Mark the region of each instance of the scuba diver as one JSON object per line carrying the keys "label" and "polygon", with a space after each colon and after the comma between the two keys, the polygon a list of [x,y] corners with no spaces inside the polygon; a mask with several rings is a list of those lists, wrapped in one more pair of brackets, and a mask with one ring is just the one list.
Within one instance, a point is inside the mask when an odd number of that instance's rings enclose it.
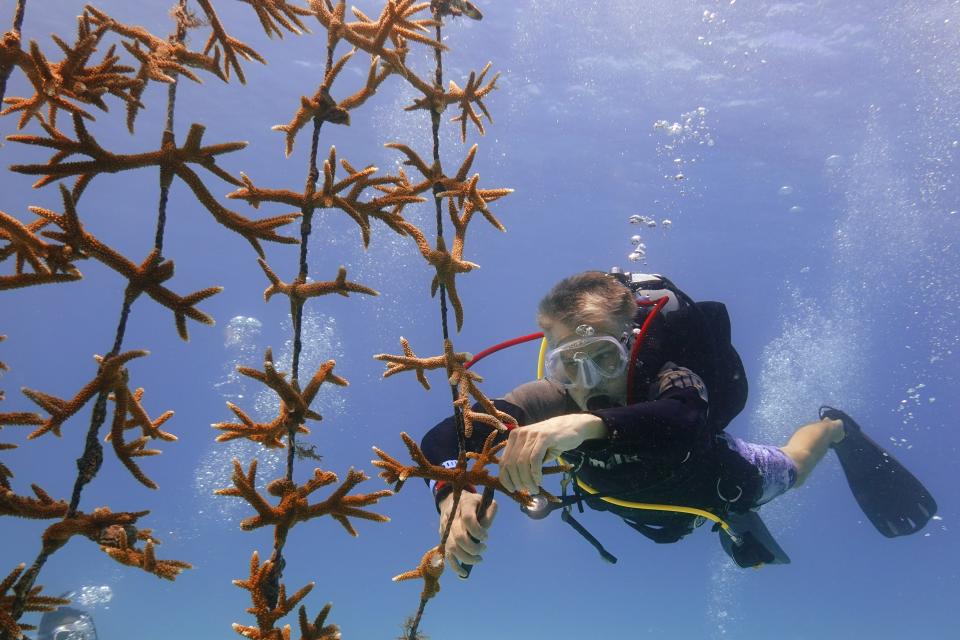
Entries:
{"label": "scuba diver", "polygon": [[68,606],[62,606],[53,611],[44,613],[37,629],[37,640],[99,640],[92,616],[88,613]]}
{"label": "scuba diver", "polygon": [[[655,543],[675,543],[708,520],[713,522],[724,549],[740,567],[790,563],[789,557],[774,540],[757,513],[760,506],[804,482],[829,449],[836,451],[856,500],[873,525],[888,538],[917,533],[936,512],[936,502],[916,478],[870,438],[848,414],[831,407],[821,407],[818,420],[797,429],[783,447],[746,442],[723,431],[746,404],[747,383],[741,360],[731,343],[729,317],[722,302],[695,302],[663,276],[624,273],[615,268],[611,273],[589,271],[563,279],[540,301],[537,320],[543,332],[525,338],[543,338],[540,379],[519,386],[493,404],[516,419],[518,427],[497,437],[507,443],[501,454],[499,480],[509,492],[527,491],[533,499],[521,509],[534,519],[556,511],[609,562],[617,561],[572,515],[573,505],[611,512]],[[443,532],[448,518],[455,518],[445,548],[446,561],[460,577],[466,577],[481,557],[497,507],[492,490],[463,492],[454,515],[452,486],[430,481]],[[454,467],[458,456],[458,434],[454,416],[437,424],[422,438],[421,449],[433,464]],[[568,466],[559,503],[541,495],[542,466],[555,458]],[[491,427],[476,423],[466,449],[479,452]]]}

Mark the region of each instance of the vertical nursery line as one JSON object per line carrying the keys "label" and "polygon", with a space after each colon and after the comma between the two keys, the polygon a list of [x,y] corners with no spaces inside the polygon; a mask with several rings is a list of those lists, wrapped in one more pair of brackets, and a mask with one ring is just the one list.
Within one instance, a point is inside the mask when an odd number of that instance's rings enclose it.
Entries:
{"label": "vertical nursery line", "polygon": [[[155,247],[158,251],[157,260],[162,259],[163,244],[169,193],[173,178],[172,174],[161,169],[160,176],[160,194],[158,208],[157,226],[155,236]],[[168,88],[168,97],[163,142],[174,141],[174,121],[177,92],[179,81],[178,74],[174,71],[170,71],[173,81]],[[170,38],[181,45],[186,38],[187,26],[187,0],[180,0],[175,13],[177,24],[175,34]]]}
{"label": "vertical nursery line", "polygon": [[[83,488],[96,476],[103,462],[103,447],[99,440],[99,431],[106,419],[109,390],[104,389],[98,393],[91,414],[91,421],[86,435],[83,453],[76,461],[78,471],[65,520],[75,517],[78,511]],[[18,621],[24,611],[27,599],[45,562],[59,547],[42,549],[28,570],[20,578],[14,587],[15,598],[11,605],[10,616]],[[111,350],[105,357],[116,356],[121,350],[132,305],[140,293],[128,286],[125,291],[114,340]],[[155,247],[162,251],[169,188],[172,175],[165,182],[161,168],[161,185]],[[168,99],[164,140],[172,136],[175,106],[177,79],[174,75],[174,81],[168,90]],[[175,36],[180,43],[186,36],[186,0],[179,0],[179,10],[177,14],[177,28]],[[23,18],[25,0],[19,0],[14,28],[19,33]],[[0,640],[9,640],[9,636],[5,630],[0,630]],[[0,89],[6,87],[4,77]]]}
{"label": "vertical nursery line", "polygon": [[[456,402],[458,398],[456,385],[451,384],[450,388],[454,404],[454,412],[458,442],[458,461],[465,460],[466,444],[463,414]],[[434,166],[440,166],[440,141],[439,137],[440,121],[440,111],[432,104],[430,110],[431,117]],[[439,284],[441,326],[444,343],[449,340],[449,330],[446,288],[442,280]],[[443,191],[443,186],[435,181],[432,189],[435,203],[437,236],[439,241],[443,236],[442,199],[437,195]],[[417,611],[409,627],[407,640],[417,640],[420,636],[418,630],[428,599],[421,596]],[[435,87],[438,91],[443,92],[443,78],[442,51],[435,47],[434,52],[436,66],[434,79]],[[439,9],[433,8],[433,15],[435,22],[435,40],[442,43],[441,15]],[[442,554],[451,530],[454,517],[449,517],[438,545]],[[454,493],[454,502],[451,513],[456,514],[462,491],[457,489]],[[452,372],[447,370],[448,377]]]}
{"label": "vertical nursery line", "polygon": [[[312,229],[312,219],[315,209],[312,198],[315,192],[319,176],[318,158],[319,140],[323,119],[319,114],[313,117],[313,128],[308,165],[308,173],[305,186],[305,202],[301,210],[303,215],[300,231],[299,271],[296,282],[304,283],[308,275],[308,242]],[[291,318],[294,331],[291,382],[296,386],[299,380],[299,367],[302,348],[302,320],[304,300],[291,298]],[[291,426],[288,433],[287,472],[286,479],[293,481],[293,464],[295,456],[295,444],[296,426]],[[335,43],[328,41],[325,77],[332,69]]]}
{"label": "vertical nursery line", "polygon": [[[296,282],[304,283],[308,275],[308,242],[312,229],[312,219],[315,209],[312,199],[319,177],[318,158],[319,140],[323,119],[319,114],[313,117],[313,127],[308,164],[308,173],[305,185],[305,200],[301,211],[303,215],[300,230],[299,270]],[[264,588],[264,594],[271,607],[275,607],[279,599],[280,582],[285,565],[283,553],[288,530],[278,525],[275,529],[275,544],[270,560],[272,567],[268,582]],[[292,360],[291,383],[299,389],[299,367],[302,348],[302,324],[304,300],[291,297],[291,320],[294,332]],[[286,479],[292,483],[293,476],[296,446],[296,425],[291,425],[287,433],[288,446],[286,465]],[[335,43],[328,41],[325,77],[332,70],[334,47]]]}

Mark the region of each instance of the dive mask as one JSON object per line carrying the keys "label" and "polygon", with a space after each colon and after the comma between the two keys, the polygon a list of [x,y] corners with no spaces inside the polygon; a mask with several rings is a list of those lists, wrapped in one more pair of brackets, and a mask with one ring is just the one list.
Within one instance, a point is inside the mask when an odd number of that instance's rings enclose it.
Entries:
{"label": "dive mask", "polygon": [[590,325],[579,325],[574,337],[560,344],[545,355],[544,366],[544,376],[568,388],[593,389],[604,381],[620,376],[626,369],[629,359],[629,355],[624,345],[615,337],[608,335],[597,335]]}

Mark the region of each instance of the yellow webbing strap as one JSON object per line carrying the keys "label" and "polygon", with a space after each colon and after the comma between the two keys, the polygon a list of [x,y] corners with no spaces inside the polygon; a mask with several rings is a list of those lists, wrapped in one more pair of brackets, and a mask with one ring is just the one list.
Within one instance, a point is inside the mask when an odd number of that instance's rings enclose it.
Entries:
{"label": "yellow webbing strap", "polygon": [[547,351],[547,339],[544,337],[541,342],[538,358],[537,371],[537,379],[542,379],[544,376],[544,369],[545,355]]}
{"label": "yellow webbing strap", "polygon": [[[732,538],[737,538],[729,524],[719,517],[711,512],[696,508],[683,506],[633,502],[610,497],[601,496],[599,499],[611,504],[627,508],[655,511],[662,511],[683,513],[702,517],[718,524],[724,532]],[[577,476],[576,481],[579,487],[591,495],[595,495],[600,492],[585,483]]]}

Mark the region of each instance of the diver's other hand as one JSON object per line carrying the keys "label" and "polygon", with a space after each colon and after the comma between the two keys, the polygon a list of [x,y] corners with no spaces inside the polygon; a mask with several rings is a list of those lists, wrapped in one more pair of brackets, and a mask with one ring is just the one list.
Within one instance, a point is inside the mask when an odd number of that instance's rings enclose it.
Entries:
{"label": "diver's other hand", "polygon": [[[497,512],[497,502],[493,500],[481,519],[477,517],[477,510],[482,499],[480,494],[462,491],[456,514],[445,547],[445,558],[447,563],[459,577],[467,577],[463,564],[475,565],[482,561],[480,554],[486,549],[485,541],[488,536],[488,531]],[[454,496],[452,492],[440,502],[440,526],[439,531],[441,538],[453,507]]]}
{"label": "diver's other hand", "polygon": [[508,491],[513,492],[524,490],[532,495],[539,494],[542,478],[542,467],[546,458],[559,455],[563,452],[576,448],[585,440],[606,437],[606,428],[601,419],[591,414],[581,413],[558,416],[537,423],[514,429],[510,433],[499,464],[500,469],[499,480]]}

